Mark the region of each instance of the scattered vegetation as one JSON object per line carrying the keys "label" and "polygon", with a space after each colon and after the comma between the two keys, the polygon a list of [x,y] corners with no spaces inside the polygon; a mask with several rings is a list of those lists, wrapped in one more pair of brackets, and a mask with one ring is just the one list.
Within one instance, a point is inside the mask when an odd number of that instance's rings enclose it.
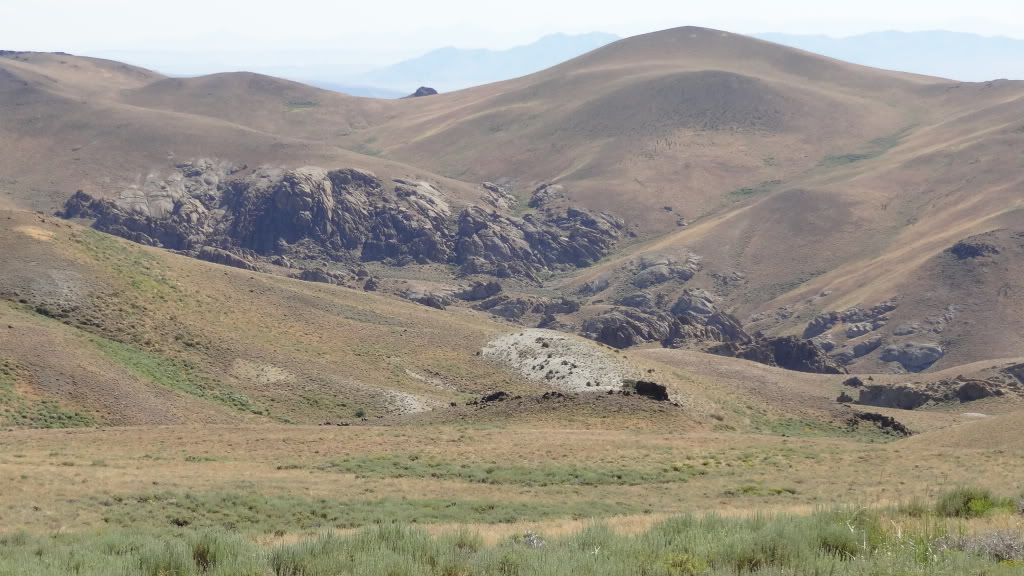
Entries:
{"label": "scattered vegetation", "polygon": [[872,159],[879,157],[892,148],[898,145],[906,136],[911,131],[912,127],[907,127],[900,131],[891,135],[875,139],[870,142],[864,151],[860,152],[826,156],[818,165],[831,168],[850,164]]}
{"label": "scattered vegetation", "polygon": [[267,414],[266,410],[257,406],[247,397],[239,392],[218,387],[213,380],[206,377],[188,362],[159,356],[129,345],[97,336],[92,338],[93,344],[109,358],[141,377],[162,386],[202,398],[210,399],[231,407],[237,410],[260,415]]}
{"label": "scattered vegetation", "polygon": [[388,454],[377,456],[356,456],[322,465],[320,469],[354,474],[359,477],[382,478],[430,478],[490,484],[508,484],[529,486],[578,485],[584,486],[607,485],[635,485],[677,482],[683,482],[706,472],[690,464],[679,463],[652,468],[579,466],[554,464],[538,465],[504,465],[481,463],[456,463],[433,458],[423,458],[415,454],[405,455]]}
{"label": "scattered vegetation", "polygon": [[593,501],[579,501],[560,503],[533,501],[462,500],[395,498],[339,500],[310,498],[292,495],[264,495],[248,492],[233,491],[229,492],[158,492],[128,496],[111,496],[94,498],[92,503],[100,509],[103,521],[111,527],[141,529],[188,527],[195,529],[219,529],[261,533],[355,528],[382,523],[467,523],[501,524],[519,521],[562,517],[583,518],[640,512],[639,505]]}
{"label": "scattered vegetation", "polygon": [[314,108],[319,106],[319,102],[314,100],[289,100],[286,105],[290,111],[296,111]]}
{"label": "scattered vegetation", "polygon": [[411,576],[477,575],[481,576],[598,574],[610,576],[682,576],[814,574],[844,575],[897,574],[908,576],[948,576],[968,574],[1007,576],[1020,573],[1024,535],[1014,530],[968,537],[952,533],[940,522],[908,523],[887,513],[837,508],[805,516],[761,515],[750,518],[692,517],[673,518],[637,535],[622,535],[603,525],[594,525],[568,537],[548,538],[532,532],[488,546],[478,534],[463,530],[432,535],[422,529],[396,523],[372,526],[352,534],[324,533],[315,537],[275,544],[216,529],[193,530],[177,527],[159,531],[140,530],[91,533],[11,534],[0,538],[0,574],[26,576],[55,574],[149,576],[167,575],[272,576],[394,575]]}
{"label": "scattered vegetation", "polygon": [[376,143],[377,137],[371,137],[362,142],[354,143],[353,150],[361,154],[375,157],[379,157],[383,156],[383,151],[373,146]]}
{"label": "scattered vegetation", "polygon": [[17,364],[11,361],[0,359],[0,425],[33,428],[66,428],[95,426],[97,422],[93,416],[75,411],[66,410],[55,400],[31,398],[19,393],[15,386],[19,371]]}
{"label": "scattered vegetation", "polygon": [[86,229],[74,235],[73,240],[89,257],[124,280],[137,294],[164,300],[171,298],[178,289],[161,265],[160,259],[141,248],[110,235],[90,229]]}
{"label": "scattered vegetation", "polygon": [[771,191],[782,183],[780,180],[773,180],[771,181],[766,181],[759,184],[757,186],[740,188],[729,193],[730,199],[737,200],[741,200],[756,195]]}
{"label": "scattered vegetation", "polygon": [[888,441],[900,438],[900,436],[891,434],[874,426],[858,426],[854,427],[812,419],[785,417],[781,418],[771,417],[761,412],[750,412],[749,418],[756,431],[790,437],[839,437],[855,439],[867,442]]}

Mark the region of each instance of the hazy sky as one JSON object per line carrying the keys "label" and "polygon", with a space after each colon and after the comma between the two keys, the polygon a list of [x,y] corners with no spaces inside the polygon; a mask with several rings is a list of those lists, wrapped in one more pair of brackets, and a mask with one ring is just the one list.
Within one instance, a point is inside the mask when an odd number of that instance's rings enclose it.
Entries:
{"label": "hazy sky", "polygon": [[700,25],[744,33],[777,32],[849,35],[867,31],[941,29],[1024,38],[1024,4],[1019,0],[859,0],[855,2],[831,0],[617,0],[513,0],[499,3],[480,0],[60,0],[0,0],[0,49],[63,51],[83,53],[112,50],[277,52],[302,49],[333,50],[352,64],[376,64],[418,54],[442,46],[503,48],[532,41],[546,33],[604,31],[624,36],[683,25]]}

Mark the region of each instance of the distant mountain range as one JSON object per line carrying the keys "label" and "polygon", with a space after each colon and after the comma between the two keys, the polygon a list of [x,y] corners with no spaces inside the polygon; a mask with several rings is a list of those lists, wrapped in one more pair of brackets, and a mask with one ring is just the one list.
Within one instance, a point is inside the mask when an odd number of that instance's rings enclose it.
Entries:
{"label": "distant mountain range", "polygon": [[358,84],[411,92],[421,85],[429,86],[441,91],[450,91],[526,75],[560,63],[620,39],[612,34],[596,32],[579,35],[557,34],[546,36],[533,43],[505,50],[463,49],[452,47],[440,48],[417,58],[400,62],[355,78],[353,82]]}
{"label": "distant mountain range", "polygon": [[983,81],[997,79],[1024,79],[1024,40],[1002,37],[987,37],[973,34],[943,31],[909,32],[886,31],[841,38],[812,35],[794,35],[770,33],[756,35],[758,38],[855,63],[874,67],[941,77],[964,81]]}
{"label": "distant mountain range", "polygon": [[[504,50],[440,48],[419,56],[365,72],[341,67],[340,62],[351,62],[353,54],[346,52],[308,51],[256,54],[212,54],[114,51],[92,54],[142,66],[175,76],[192,76],[230,70],[245,70],[292,79],[322,88],[357,96],[381,98],[397,98],[410,94],[420,86],[429,86],[443,92],[514,78],[542,70],[618,40],[614,34],[595,32],[580,35],[552,34],[529,44]],[[967,81],[982,81],[1000,78],[1024,79],[1024,40],[944,31],[920,32],[893,32],[889,31],[839,38],[816,35],[797,35],[770,33],[755,35],[761,39],[867,66]]]}

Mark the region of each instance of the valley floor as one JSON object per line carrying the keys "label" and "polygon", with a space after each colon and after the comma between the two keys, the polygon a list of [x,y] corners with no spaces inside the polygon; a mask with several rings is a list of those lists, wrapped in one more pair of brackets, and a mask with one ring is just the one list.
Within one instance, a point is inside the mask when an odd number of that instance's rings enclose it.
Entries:
{"label": "valley floor", "polygon": [[[1020,413],[938,429],[895,442],[873,437],[828,437],[807,431],[768,435],[700,432],[473,423],[449,425],[278,426],[166,427],[7,431],[0,434],[0,508],[7,532],[0,535],[0,574],[59,574],[75,563],[78,574],[636,574],[641,567],[645,574],[796,573],[885,574],[1011,574],[1018,566],[960,553],[922,552],[943,533],[964,530],[1021,534],[1023,519],[1008,512],[965,524],[943,519],[922,519],[918,508],[959,485],[982,484],[1000,494],[1019,494],[1024,473],[1024,445],[1019,441]],[[217,571],[194,563],[198,549],[220,560]],[[534,550],[535,538],[549,543]]]}
{"label": "valley floor", "polygon": [[712,512],[726,514],[763,510],[808,511],[822,506],[895,504],[932,496],[957,485],[980,483],[1001,492],[1019,491],[1024,473],[1024,447],[1015,431],[1021,414],[1012,414],[892,441],[871,437],[828,437],[806,430],[773,435],[655,430],[537,427],[531,425],[472,423],[462,425],[171,427],[9,431],[0,434],[0,511],[7,525],[37,533],[98,529],[228,528],[256,535],[311,534],[326,530],[345,530],[383,522],[488,526],[505,535],[503,525],[626,516],[643,526],[667,514]]}

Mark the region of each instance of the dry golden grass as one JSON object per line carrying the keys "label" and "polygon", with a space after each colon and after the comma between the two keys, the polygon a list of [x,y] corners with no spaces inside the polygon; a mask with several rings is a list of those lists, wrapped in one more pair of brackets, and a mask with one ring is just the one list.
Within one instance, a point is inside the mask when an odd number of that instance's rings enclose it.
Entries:
{"label": "dry golden grass", "polygon": [[[696,432],[684,433],[539,428],[510,421],[500,426],[444,425],[382,427],[182,426],[93,430],[41,431],[26,430],[0,433],[0,479],[6,487],[0,508],[12,524],[32,530],[79,529],[104,525],[101,518],[110,513],[99,501],[164,493],[183,495],[239,494],[345,502],[437,499],[510,505],[549,506],[555,518],[544,520],[545,531],[576,530],[590,513],[570,521],[560,517],[596,501],[612,506],[593,515],[622,514],[614,523],[625,531],[641,529],[665,514],[714,512],[729,515],[754,510],[805,511],[834,504],[876,506],[909,502],[913,498],[932,499],[947,488],[979,482],[1005,495],[1019,492],[1024,471],[1024,443],[1010,430],[1000,442],[951,447],[943,438],[985,432],[990,422],[961,423],[954,432],[940,429],[910,439],[881,444],[852,439]],[[456,470],[499,469],[513,464],[526,480],[538,471],[552,471],[549,484],[526,484],[499,477],[483,482],[417,472],[416,463],[445,464]],[[580,485],[557,470],[615,469],[626,475],[626,485],[614,482]],[[532,525],[534,512],[520,512],[510,524],[493,530],[493,538]],[[657,473],[662,481],[630,483],[629,473]],[[153,508],[155,524],[166,509]],[[1004,422],[1019,421],[1021,413],[1006,416]],[[348,460],[353,467],[335,468]]]}

